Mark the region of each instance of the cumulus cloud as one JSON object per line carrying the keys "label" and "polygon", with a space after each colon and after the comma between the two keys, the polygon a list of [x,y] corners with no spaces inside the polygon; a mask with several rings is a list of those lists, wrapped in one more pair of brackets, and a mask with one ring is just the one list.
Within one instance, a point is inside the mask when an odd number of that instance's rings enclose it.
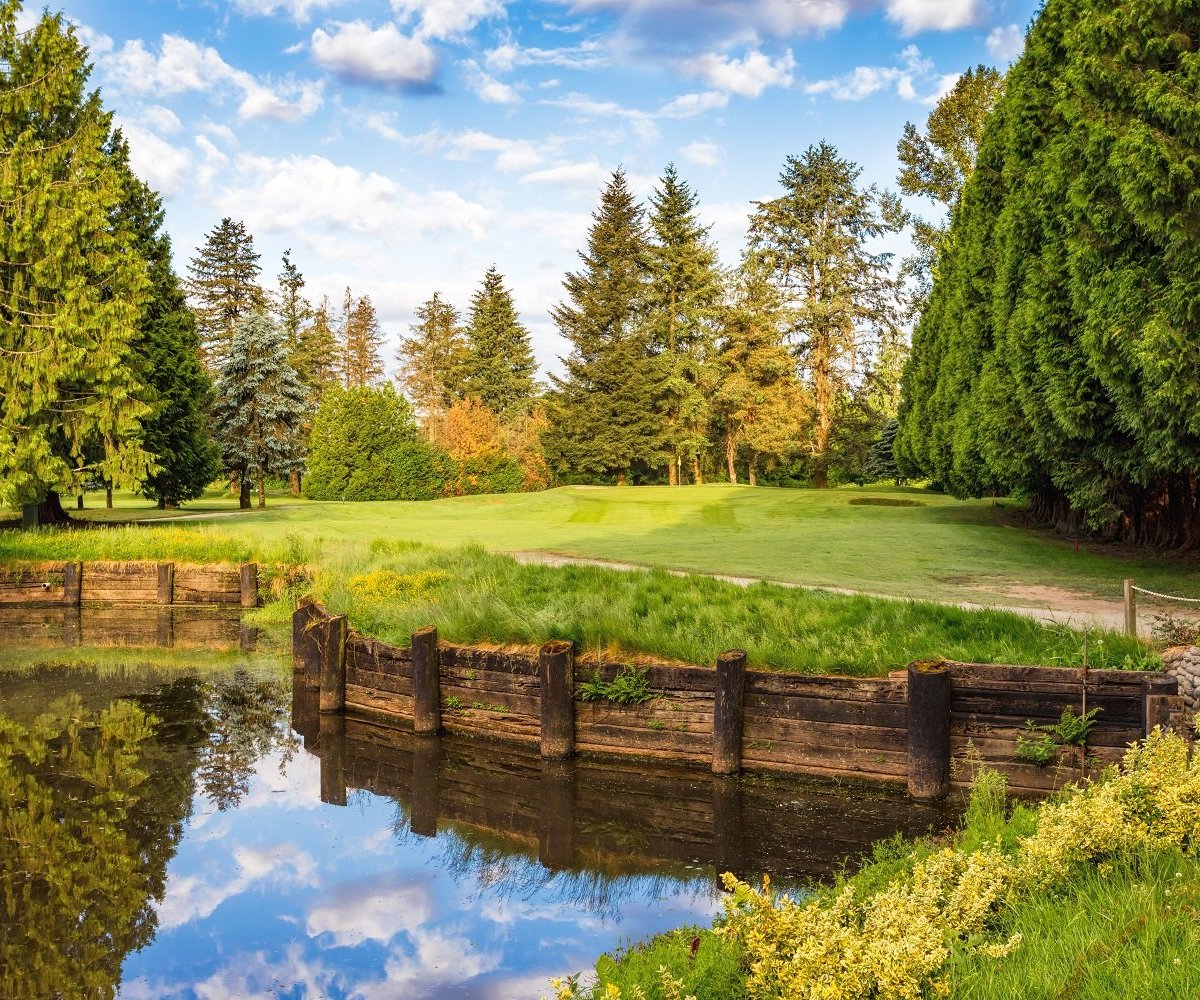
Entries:
{"label": "cumulus cloud", "polygon": [[481,69],[476,61],[468,58],[462,65],[468,88],[486,103],[509,104],[521,103],[522,98],[515,88],[496,79]]}
{"label": "cumulus cloud", "polygon": [[313,11],[331,8],[342,4],[346,0],[234,0],[234,6],[241,13],[250,15],[269,16],[281,12],[297,22],[304,22],[310,19]]}
{"label": "cumulus cloud", "polygon": [[122,122],[121,127],[130,149],[130,163],[134,173],[155,190],[167,196],[177,193],[192,165],[192,157],[188,150],[179,148],[153,132],[135,123]]}
{"label": "cumulus cloud", "polygon": [[984,14],[984,0],[889,0],[886,7],[887,17],[897,24],[906,36],[929,30],[948,31],[977,24]]}
{"label": "cumulus cloud", "polygon": [[417,20],[416,32],[421,37],[433,39],[450,39],[459,38],[469,31],[480,21],[486,18],[504,17],[506,12],[503,0],[390,0],[392,10],[403,21]]}
{"label": "cumulus cloud", "polygon": [[385,978],[381,981],[362,982],[357,985],[354,995],[362,1000],[393,1000],[414,995],[418,991],[428,993],[431,989],[444,994],[446,988],[467,982],[498,968],[504,958],[498,950],[481,950],[478,942],[460,933],[439,929],[421,929],[409,936],[415,949],[411,955],[396,949],[392,950],[385,964]]}
{"label": "cumulus cloud", "polygon": [[680,154],[687,161],[702,167],[712,167],[717,165],[721,157],[721,149],[717,144],[707,139],[697,139],[678,150]]}
{"label": "cumulus cloud", "polygon": [[593,159],[585,162],[564,163],[527,174],[520,179],[522,183],[580,188],[591,190],[599,189],[609,180],[611,171]]}
{"label": "cumulus cloud", "polygon": [[339,885],[331,895],[311,909],[306,918],[306,933],[311,937],[329,935],[336,947],[353,947],[365,941],[375,941],[386,945],[401,932],[411,934],[433,918],[434,908],[427,886],[412,883],[400,875],[390,875],[382,878]]}
{"label": "cumulus cloud", "polygon": [[793,83],[792,71],[796,64],[790,50],[777,60],[773,60],[759,50],[752,50],[741,59],[720,56],[714,53],[708,53],[687,61],[683,65],[685,72],[701,77],[711,86],[719,90],[747,97],[756,98],[770,86],[788,87]]}
{"label": "cumulus cloud", "polygon": [[934,102],[954,85],[958,75],[939,75],[935,73],[933,62],[922,56],[916,46],[909,46],[900,55],[900,64],[892,66],[860,66],[840,76],[805,83],[803,91],[811,95],[826,94],[839,101],[855,101],[862,100],[892,87],[901,99],[929,103]]}
{"label": "cumulus cloud", "polygon": [[689,93],[681,95],[664,104],[658,111],[659,116],[667,118],[688,118],[696,116],[708,111],[724,108],[728,103],[728,94],[716,91],[704,91],[695,93]]}
{"label": "cumulus cloud", "polygon": [[995,60],[1000,63],[1008,63],[1020,56],[1023,51],[1025,42],[1025,33],[1017,24],[1010,24],[1005,26],[996,26],[988,35],[986,41],[987,48]]}
{"label": "cumulus cloud", "polygon": [[350,81],[399,88],[422,88],[430,85],[437,70],[437,55],[423,39],[404,35],[391,22],[375,29],[360,20],[330,24],[330,32],[320,27],[312,34],[311,47],[315,63]]}
{"label": "cumulus cloud", "polygon": [[178,132],[182,129],[182,123],[177,114],[169,108],[159,105],[151,105],[142,109],[139,118],[146,126],[160,134],[172,134]]}
{"label": "cumulus cloud", "polygon": [[603,44],[596,40],[587,40],[576,46],[552,48],[524,47],[510,40],[487,51],[484,55],[486,66],[496,72],[507,72],[519,67],[551,65],[569,69],[587,70],[605,67],[609,61],[609,56]]}

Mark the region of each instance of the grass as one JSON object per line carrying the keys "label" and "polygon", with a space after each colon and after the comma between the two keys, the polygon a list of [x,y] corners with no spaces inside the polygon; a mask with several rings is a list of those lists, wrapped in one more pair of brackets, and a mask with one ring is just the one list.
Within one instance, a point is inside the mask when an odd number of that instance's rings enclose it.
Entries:
{"label": "grass", "polygon": [[[601,651],[611,658],[651,657],[707,665],[729,648],[746,648],[752,667],[797,672],[881,676],[914,660],[942,657],[970,661],[1078,665],[1083,636],[1065,627],[1047,625],[1003,611],[969,611],[943,605],[794,589],[764,583],[743,587],[700,576],[680,577],[663,571],[623,572],[595,567],[526,565],[476,546],[452,549],[392,540],[330,542],[319,537],[246,538],[209,523],[192,523],[146,528],[124,526],[98,531],[53,531],[0,534],[0,559],[167,559],[202,562],[262,560],[261,580],[285,597],[312,589],[335,613],[346,613],[357,630],[402,646],[414,630],[435,623],[444,638],[461,643],[539,644],[552,639],[572,639],[583,654]],[[1091,633],[1088,658],[1095,667],[1140,664],[1146,652],[1139,642],[1108,633]],[[257,612],[259,624],[286,623],[291,605],[285,599]],[[288,566],[310,566],[311,580],[296,580]]]}
{"label": "grass", "polygon": [[[963,501],[913,488],[875,487],[817,491],[719,485],[696,487],[564,488],[533,494],[467,497],[424,503],[316,503],[285,495],[271,495],[268,509],[237,513],[235,497],[216,490],[179,512],[159,512],[147,501],[118,493],[114,511],[93,508],[99,499],[93,494],[84,517],[108,520],[210,514],[212,530],[245,550],[281,543],[293,533],[332,544],[378,539],[424,541],[451,548],[474,543],[501,552],[539,550],[667,568],[737,575],[938,601],[1025,604],[1041,603],[1021,588],[1039,585],[1120,602],[1123,578],[1132,577],[1151,589],[1200,597],[1200,575],[1196,561],[1082,543],[1025,528],[1020,509],[1002,502]],[[177,528],[195,527],[195,522],[174,522]]]}

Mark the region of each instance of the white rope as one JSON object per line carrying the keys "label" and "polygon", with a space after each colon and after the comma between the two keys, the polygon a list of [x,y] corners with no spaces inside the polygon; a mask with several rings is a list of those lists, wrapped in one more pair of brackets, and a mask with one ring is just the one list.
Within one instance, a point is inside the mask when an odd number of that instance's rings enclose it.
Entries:
{"label": "white rope", "polygon": [[1136,586],[1132,586],[1131,589],[1139,593],[1167,600],[1189,603],[1200,604],[1200,598],[1189,598],[1172,595],[1163,594]]}

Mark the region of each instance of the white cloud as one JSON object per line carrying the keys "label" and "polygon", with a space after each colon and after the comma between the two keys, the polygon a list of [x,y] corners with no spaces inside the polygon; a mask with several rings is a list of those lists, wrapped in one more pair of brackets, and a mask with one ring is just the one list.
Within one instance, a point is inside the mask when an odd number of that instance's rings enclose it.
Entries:
{"label": "white cloud", "polygon": [[446,137],[444,144],[448,150],[447,159],[466,159],[478,152],[497,154],[494,163],[497,169],[506,172],[529,170],[542,162],[543,156],[530,141],[507,139],[476,130],[470,130]]}
{"label": "white cloud", "polygon": [[477,942],[464,935],[437,929],[420,929],[410,936],[416,952],[412,956],[394,949],[386,960],[384,980],[358,984],[353,995],[356,1000],[399,1000],[432,990],[440,994],[449,986],[465,983],[499,967],[503,957],[499,951],[480,950]]}
{"label": "white cloud", "polygon": [[717,165],[721,157],[721,149],[716,143],[706,139],[697,139],[679,150],[681,156],[686,160],[699,166],[710,168]]}
{"label": "white cloud", "polygon": [[785,37],[832,29],[842,25],[855,4],[848,0],[574,0],[571,6],[578,11],[609,10],[623,14],[627,33],[638,34],[650,41],[653,33],[695,37],[703,36],[745,40],[762,35]]}
{"label": "white cloud", "polygon": [[995,60],[1000,63],[1008,63],[1013,61],[1023,53],[1025,41],[1025,33],[1017,24],[1010,24],[1005,26],[996,26],[988,35],[986,41],[987,48]]}
{"label": "white cloud", "polygon": [[314,31],[311,41],[312,53],[317,64],[355,82],[401,87],[428,86],[437,70],[437,58],[433,49],[421,39],[404,35],[392,23],[373,30],[365,21],[332,23],[332,33],[320,28]]}
{"label": "white cloud", "polygon": [[173,134],[179,132],[183,126],[177,114],[169,108],[159,105],[150,105],[143,109],[139,116],[142,123],[153,130],[161,134]]}
{"label": "white cloud", "polygon": [[582,188],[593,190],[601,188],[610,179],[611,171],[602,166],[595,160],[585,162],[565,163],[527,174],[521,178],[521,183],[538,184]]}
{"label": "white cloud", "polygon": [[329,898],[311,909],[306,918],[306,933],[312,937],[328,934],[336,947],[353,947],[365,941],[376,941],[386,945],[400,933],[413,933],[434,917],[434,908],[427,886],[413,884],[397,875],[374,880],[338,886]]}
{"label": "white cloud", "polygon": [[689,93],[678,96],[661,107],[658,112],[659,116],[669,118],[690,118],[711,110],[724,108],[728,103],[728,95],[717,91],[705,91],[696,93]]}
{"label": "white cloud", "polygon": [[241,13],[250,15],[269,16],[281,11],[289,16],[293,21],[302,22],[309,20],[313,11],[326,9],[340,5],[346,0],[235,0],[235,7]]}
{"label": "white cloud", "polygon": [[453,39],[460,38],[480,21],[486,18],[506,16],[505,6],[503,0],[390,0],[391,8],[402,21],[418,19],[417,34],[422,37],[434,39]]}
{"label": "white cloud", "polygon": [[683,63],[685,72],[701,77],[711,86],[723,91],[747,97],[756,98],[767,88],[773,86],[788,87],[793,83],[792,71],[796,64],[790,50],[777,60],[772,60],[761,51],[751,50],[740,60],[709,53]]}
{"label": "white cloud", "polygon": [[131,123],[121,123],[122,131],[130,147],[130,164],[135,174],[155,190],[167,196],[177,193],[180,189],[184,178],[192,166],[192,158],[190,153],[171,144],[153,132]]}
{"label": "white cloud", "polygon": [[888,18],[899,25],[905,36],[929,30],[947,31],[965,27],[978,23],[984,13],[984,0],[889,0],[886,9]]}
{"label": "white cloud", "polygon": [[256,83],[248,87],[238,113],[241,120],[252,120],[268,118],[290,123],[304,119],[320,108],[323,102],[323,86],[319,81],[285,85],[277,91]]}
{"label": "white cloud", "polygon": [[467,84],[470,90],[484,102],[502,104],[521,104],[522,98],[515,88],[496,79],[483,71],[473,59],[467,59],[462,64]]}
{"label": "white cloud", "polygon": [[485,64],[495,72],[507,72],[518,67],[553,65],[564,68],[582,70],[600,68],[608,64],[609,56],[600,42],[593,40],[586,41],[577,46],[548,49],[533,47],[523,47],[510,40],[487,51],[484,55]]}
{"label": "white cloud", "polygon": [[859,101],[893,87],[900,99],[932,103],[956,83],[957,75],[936,75],[932,61],[922,56],[916,45],[910,45],[900,53],[901,65],[889,66],[860,66],[845,74],[832,78],[805,83],[803,91],[811,95],[827,94],[840,101]]}

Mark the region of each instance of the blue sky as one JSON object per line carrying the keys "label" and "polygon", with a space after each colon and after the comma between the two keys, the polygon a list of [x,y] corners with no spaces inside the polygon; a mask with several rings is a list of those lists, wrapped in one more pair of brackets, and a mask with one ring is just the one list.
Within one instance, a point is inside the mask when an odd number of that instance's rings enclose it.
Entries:
{"label": "blue sky", "polygon": [[544,368],[566,349],[548,318],[566,271],[574,269],[600,189],[619,164],[644,198],[669,161],[693,185],[726,265],[736,264],[751,200],[773,197],[783,159],[824,138],[863,168],[863,180],[894,187],[896,142],[906,121],[923,122],[935,98],[976,62],[1004,66],[1017,55],[1036,4],[1028,0],[246,0],[63,0],[61,7],[92,48],[95,82],[130,139],[136,170],[163,194],[180,269],[223,215],[244,220],[256,239],[266,278],[273,279],[285,248],[307,278],[310,297],[340,299],[344,286],[373,298],[391,342],[412,322],[415,307],[437,290],[463,310],[486,268],[494,262],[509,281]]}

